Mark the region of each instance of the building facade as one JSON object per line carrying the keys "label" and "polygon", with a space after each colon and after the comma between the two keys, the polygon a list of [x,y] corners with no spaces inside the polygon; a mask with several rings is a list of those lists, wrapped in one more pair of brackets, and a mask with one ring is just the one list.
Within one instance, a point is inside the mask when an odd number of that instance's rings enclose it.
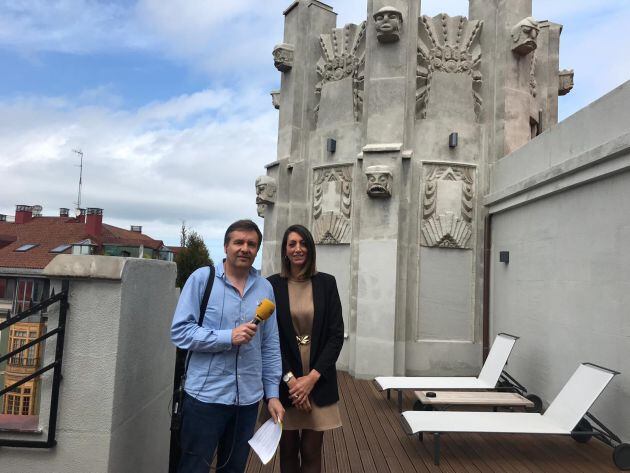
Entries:
{"label": "building facade", "polygon": [[572,88],[572,71],[559,71],[558,56],[561,25],[531,18],[531,0],[470,0],[469,18],[442,14],[430,18],[419,11],[420,2],[408,0],[368,0],[366,22],[339,27],[331,7],[314,0],[298,0],[285,11],[284,40],[273,49],[274,64],[281,74],[281,89],[272,93],[274,106],[279,109],[277,159],[266,166],[266,174],[255,181],[259,215],[265,217],[263,271],[268,274],[279,271],[280,242],[285,228],[299,222],[311,228],[318,247],[318,267],[336,276],[341,293],[347,337],[339,365],[357,376],[387,375],[476,374],[489,341],[484,269],[487,212],[481,198],[489,192],[489,176],[495,163],[557,123],[557,99]]}
{"label": "building facade", "polygon": [[[40,206],[18,205],[12,221],[5,215],[0,215],[0,322],[9,319],[48,298],[50,294],[50,282],[42,273],[44,268],[55,257],[60,254],[97,255],[173,260],[173,252],[160,241],[143,234],[141,226],[133,226],[127,230],[103,223],[103,210],[98,208],[79,209],[74,217],[70,217],[69,209],[61,208],[58,216],[42,216]],[[32,315],[0,332],[0,354],[8,353],[40,337],[46,330],[47,313],[43,311]],[[0,398],[0,415],[36,416],[39,411],[40,398],[39,379],[35,378],[20,386]],[[0,386],[6,388],[42,367],[43,344],[37,344],[0,364]]]}

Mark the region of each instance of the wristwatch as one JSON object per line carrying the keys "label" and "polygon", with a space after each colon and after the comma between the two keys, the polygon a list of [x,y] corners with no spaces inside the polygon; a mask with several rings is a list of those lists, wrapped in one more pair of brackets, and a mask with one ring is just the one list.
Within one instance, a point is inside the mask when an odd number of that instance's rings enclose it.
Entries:
{"label": "wristwatch", "polygon": [[282,377],[282,381],[288,384],[291,379],[294,378],[294,374],[290,371],[289,371]]}

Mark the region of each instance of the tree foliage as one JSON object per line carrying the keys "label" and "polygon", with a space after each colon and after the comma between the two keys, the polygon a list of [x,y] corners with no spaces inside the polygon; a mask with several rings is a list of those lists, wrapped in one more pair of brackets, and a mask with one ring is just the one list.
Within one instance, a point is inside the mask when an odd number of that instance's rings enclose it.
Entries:
{"label": "tree foliage", "polygon": [[176,283],[178,287],[183,287],[190,274],[199,268],[213,263],[202,237],[196,232],[185,227],[183,222],[181,233],[183,247],[178,253],[175,258],[177,265],[177,278]]}

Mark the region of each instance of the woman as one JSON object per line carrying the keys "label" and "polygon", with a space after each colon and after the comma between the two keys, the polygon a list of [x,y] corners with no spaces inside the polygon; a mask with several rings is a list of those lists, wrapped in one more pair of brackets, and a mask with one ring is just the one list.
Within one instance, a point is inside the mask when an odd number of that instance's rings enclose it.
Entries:
{"label": "woman", "polygon": [[285,232],[282,244],[282,271],[268,278],[274,289],[283,366],[283,381],[280,388],[280,399],[286,409],[280,446],[280,469],[282,473],[319,473],[321,469],[321,452],[324,431],[342,426],[338,404],[339,399],[335,364],[342,347],[344,328],[340,300],[334,276],[316,271],[316,250],[312,234],[303,225],[292,225]]}

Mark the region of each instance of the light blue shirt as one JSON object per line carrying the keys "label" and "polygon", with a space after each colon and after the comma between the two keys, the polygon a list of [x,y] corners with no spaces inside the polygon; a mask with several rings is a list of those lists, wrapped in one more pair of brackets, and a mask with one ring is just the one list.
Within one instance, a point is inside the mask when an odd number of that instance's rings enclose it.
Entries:
{"label": "light blue shirt", "polygon": [[237,365],[237,347],[231,344],[232,329],[253,319],[257,305],[264,297],[274,301],[272,285],[254,269],[250,270],[243,297],[226,277],[223,262],[216,266],[215,278],[202,327],[198,325],[199,311],[209,272],[209,267],[200,268],[191,274],[183,288],[176,308],[171,329],[171,338],[176,347],[192,351],[184,390],[190,395],[203,402],[236,405],[237,384],[235,375],[238,370],[238,383],[239,405],[250,405],[260,400],[264,394],[266,398],[278,397],[282,367],[277,324],[275,311],[269,319],[259,325],[256,334],[249,343],[240,346]]}

